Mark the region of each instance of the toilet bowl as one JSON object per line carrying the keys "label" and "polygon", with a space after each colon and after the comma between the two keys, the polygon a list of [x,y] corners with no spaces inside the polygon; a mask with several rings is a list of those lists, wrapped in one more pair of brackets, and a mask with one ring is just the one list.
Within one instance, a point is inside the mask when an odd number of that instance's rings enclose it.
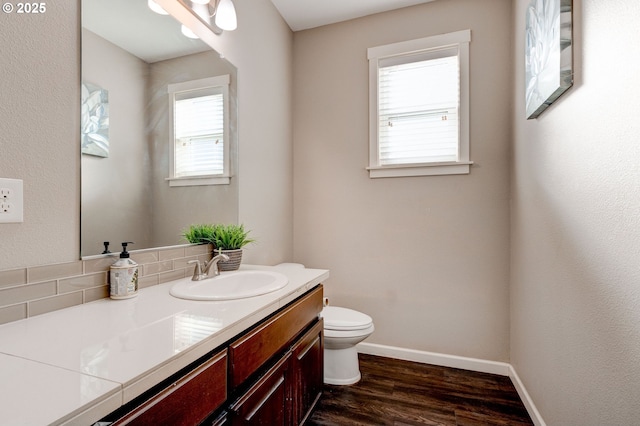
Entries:
{"label": "toilet bowl", "polygon": [[361,378],[357,353],[355,345],[367,338],[374,330],[372,318],[367,315],[357,311],[345,308],[332,306],[325,306],[320,314],[324,320],[324,382],[333,385],[348,385],[357,383]]}

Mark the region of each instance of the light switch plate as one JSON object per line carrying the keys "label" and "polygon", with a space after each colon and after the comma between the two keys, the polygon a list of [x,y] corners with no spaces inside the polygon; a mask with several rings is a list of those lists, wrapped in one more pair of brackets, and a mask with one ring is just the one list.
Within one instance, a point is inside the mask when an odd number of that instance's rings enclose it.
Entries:
{"label": "light switch plate", "polygon": [[23,181],[18,179],[0,178],[0,223],[23,223]]}

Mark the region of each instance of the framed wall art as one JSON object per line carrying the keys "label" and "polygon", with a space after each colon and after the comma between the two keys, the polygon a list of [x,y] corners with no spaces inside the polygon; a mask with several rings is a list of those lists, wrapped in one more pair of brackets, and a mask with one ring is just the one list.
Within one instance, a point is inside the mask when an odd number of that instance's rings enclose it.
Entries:
{"label": "framed wall art", "polygon": [[528,120],[536,118],[573,85],[572,26],[572,0],[530,0],[526,17],[525,54],[525,86],[526,116]]}
{"label": "framed wall art", "polygon": [[94,84],[83,82],[81,86],[81,153],[102,157],[109,157],[109,102],[108,91]]}

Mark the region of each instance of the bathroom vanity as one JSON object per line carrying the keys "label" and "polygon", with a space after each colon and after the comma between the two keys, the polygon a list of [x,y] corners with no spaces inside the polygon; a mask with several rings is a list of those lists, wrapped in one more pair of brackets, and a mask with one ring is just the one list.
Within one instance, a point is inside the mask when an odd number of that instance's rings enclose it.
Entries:
{"label": "bathroom vanity", "polygon": [[280,290],[252,298],[213,302],[182,300],[168,294],[172,282],[140,290],[137,298],[117,301],[106,299],[0,326],[0,393],[3,397],[0,407],[6,424],[92,424],[99,420],[125,425],[167,424],[178,425],[247,425],[251,424],[296,425],[303,422],[321,394],[323,378],[323,324],[318,315],[322,309],[322,281],[328,277],[328,271],[314,269],[242,266],[246,269],[277,270],[287,276],[289,283]]}
{"label": "bathroom vanity", "polygon": [[322,286],[318,285],[270,317],[234,339],[230,344],[219,348],[152,390],[103,420],[114,425],[197,425],[209,419],[206,424],[222,425],[267,424],[271,426],[301,424],[310,412],[321,393],[323,380],[322,369],[322,320],[317,317],[322,309]]}

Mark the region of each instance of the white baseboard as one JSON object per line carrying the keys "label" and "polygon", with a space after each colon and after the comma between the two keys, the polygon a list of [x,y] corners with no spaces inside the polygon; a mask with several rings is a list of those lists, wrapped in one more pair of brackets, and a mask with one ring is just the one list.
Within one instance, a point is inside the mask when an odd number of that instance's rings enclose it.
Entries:
{"label": "white baseboard", "polygon": [[529,415],[536,426],[546,426],[536,407],[512,365],[508,363],[485,360],[430,352],[363,342],[356,346],[358,352],[361,353],[380,356],[435,365],[506,376],[510,377]]}
{"label": "white baseboard", "polygon": [[363,342],[357,345],[358,352],[373,355],[384,356],[404,360],[455,368],[487,373],[509,376],[509,371],[510,365],[507,363],[483,360],[479,359],[450,355],[382,345]]}
{"label": "white baseboard", "polygon": [[509,365],[509,376],[531,418],[533,422],[537,426],[547,426],[543,419],[536,407],[534,403],[523,384],[513,366]]}

